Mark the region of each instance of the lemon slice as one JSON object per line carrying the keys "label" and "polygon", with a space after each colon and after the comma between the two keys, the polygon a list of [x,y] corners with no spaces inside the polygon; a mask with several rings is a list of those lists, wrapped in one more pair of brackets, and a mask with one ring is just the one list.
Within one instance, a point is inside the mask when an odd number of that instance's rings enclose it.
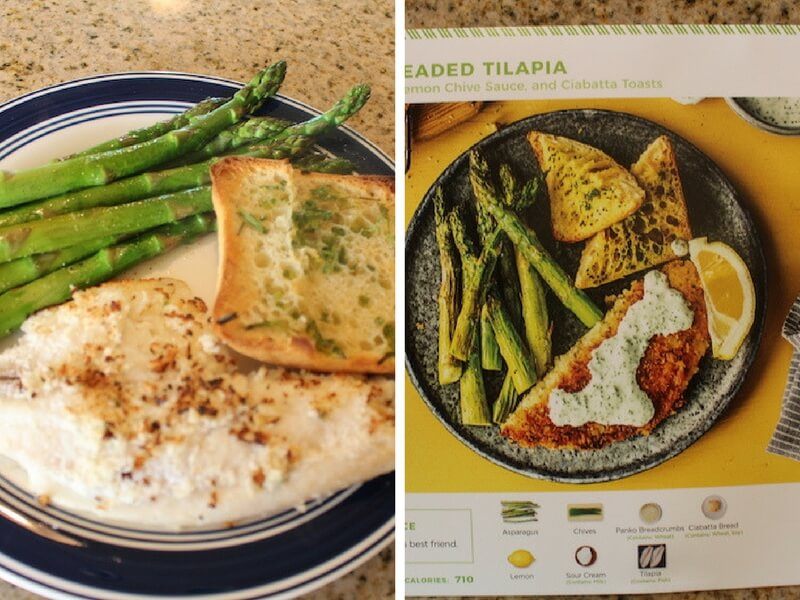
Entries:
{"label": "lemon slice", "polygon": [[708,242],[706,238],[697,238],[689,241],[689,255],[698,272],[704,288],[704,295],[708,313],[708,327],[711,338],[713,357],[728,361],[735,356],[753,324],[755,315],[755,290],[749,271],[741,257],[727,244],[720,242]]}

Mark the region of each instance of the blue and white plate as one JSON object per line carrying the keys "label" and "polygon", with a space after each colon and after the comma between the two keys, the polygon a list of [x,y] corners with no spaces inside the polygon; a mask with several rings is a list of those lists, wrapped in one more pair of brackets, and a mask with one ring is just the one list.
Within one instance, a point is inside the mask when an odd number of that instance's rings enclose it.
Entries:
{"label": "blue and white plate", "polygon": [[[176,597],[235,599],[292,597],[335,579],[372,556],[393,538],[395,479],[390,474],[308,504],[301,510],[293,510],[232,528],[201,530],[183,533],[143,530],[101,521],[52,506],[44,507],[25,490],[24,481],[11,465],[0,465],[0,520],[0,576],[24,588],[49,597],[111,598]],[[183,73],[139,72],[92,77],[49,87],[0,104],[0,170],[13,170],[32,167],[170,116],[209,96],[229,96],[242,85],[230,80]],[[216,271],[216,239],[208,235],[198,243],[182,247],[129,273],[135,276],[169,276],[186,280],[195,292],[208,301],[213,299]],[[375,146],[346,126],[320,141],[322,149],[352,161],[360,173],[393,175],[393,163]],[[303,104],[280,95],[266,103],[260,112],[298,122],[320,113]]]}

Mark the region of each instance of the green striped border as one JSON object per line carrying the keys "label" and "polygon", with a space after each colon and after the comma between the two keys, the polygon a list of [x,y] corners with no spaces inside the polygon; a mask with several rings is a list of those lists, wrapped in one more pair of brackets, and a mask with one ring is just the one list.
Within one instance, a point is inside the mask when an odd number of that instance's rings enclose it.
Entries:
{"label": "green striped border", "polygon": [[708,24],[668,25],[656,24],[654,25],[570,25],[515,27],[499,27],[441,28],[428,28],[410,29],[406,31],[406,39],[415,40],[426,39],[493,38],[572,36],[607,36],[700,35],[800,35],[800,26],[789,24],[712,25]]}

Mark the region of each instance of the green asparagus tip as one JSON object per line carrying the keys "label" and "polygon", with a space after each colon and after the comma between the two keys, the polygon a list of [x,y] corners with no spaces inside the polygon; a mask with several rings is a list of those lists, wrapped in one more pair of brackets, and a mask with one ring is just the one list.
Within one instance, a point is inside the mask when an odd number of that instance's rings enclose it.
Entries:
{"label": "green asparagus tip", "polygon": [[352,115],[365,105],[371,95],[371,89],[369,85],[364,83],[354,85],[340,101],[342,104],[349,104],[351,107]]}
{"label": "green asparagus tip", "polygon": [[360,96],[365,96],[364,101],[370,96],[371,92],[371,88],[368,84],[364,83],[353,85],[352,92]]}
{"label": "green asparagus tip", "polygon": [[246,87],[252,90],[258,90],[256,93],[260,94],[273,92],[283,81],[286,73],[287,65],[286,60],[280,60],[256,74],[248,83]]}
{"label": "green asparagus tip", "polygon": [[285,75],[287,68],[287,62],[284,60],[279,60],[268,68],[265,72],[259,79],[263,79],[267,76],[265,74],[270,71],[277,72]]}

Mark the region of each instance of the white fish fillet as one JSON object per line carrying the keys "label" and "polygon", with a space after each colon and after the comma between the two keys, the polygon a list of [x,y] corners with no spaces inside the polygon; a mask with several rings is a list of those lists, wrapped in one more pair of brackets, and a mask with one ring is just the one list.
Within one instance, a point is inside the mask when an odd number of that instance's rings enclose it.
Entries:
{"label": "white fish fillet", "polygon": [[212,334],[205,306],[182,281],[162,279],[113,282],[75,294],[74,301],[39,313],[24,323],[24,334],[14,346],[0,354],[0,453],[24,468],[29,490],[59,505],[115,520],[171,529],[237,521],[282,510],[394,469],[394,380],[346,375],[318,375],[265,367],[245,374]]}

